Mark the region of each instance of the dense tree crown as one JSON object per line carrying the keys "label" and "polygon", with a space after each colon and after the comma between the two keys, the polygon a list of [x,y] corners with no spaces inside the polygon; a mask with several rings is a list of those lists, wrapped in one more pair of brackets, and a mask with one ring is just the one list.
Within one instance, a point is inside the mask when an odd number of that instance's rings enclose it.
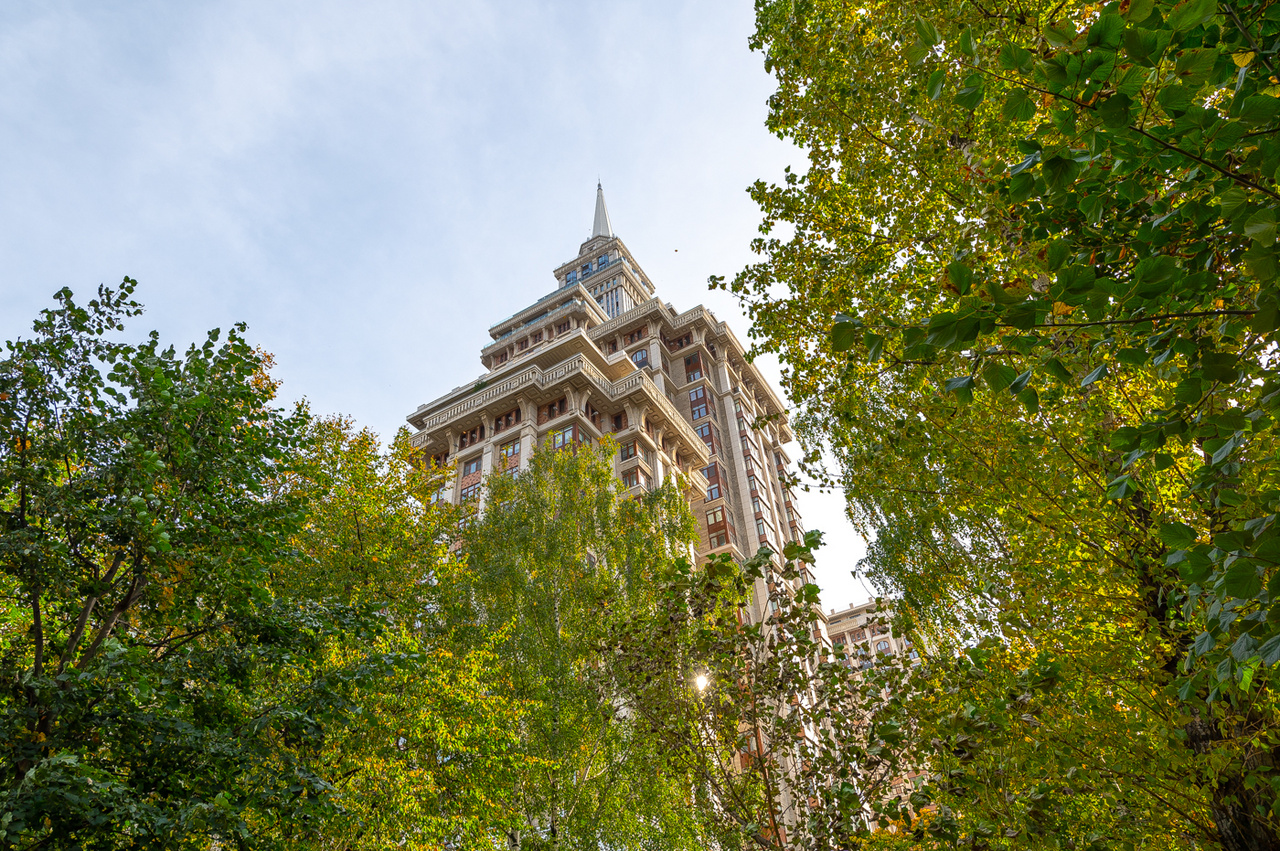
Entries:
{"label": "dense tree crown", "polygon": [[758,349],[780,354],[804,441],[833,449],[853,519],[875,540],[862,568],[886,591],[896,594],[936,660],[915,712],[932,733],[918,744],[933,757],[939,830],[972,843],[1221,845],[1230,849],[1280,844],[1274,663],[1280,660],[1280,584],[1275,412],[1280,396],[1275,370],[1277,169],[1280,165],[1280,6],[1261,2],[1127,0],[1117,3],[928,0],[914,4],[820,0],[760,1],[755,40],[777,82],[768,125],[807,151],[807,168],[751,190],[764,211],[759,262],[726,283],[751,310]]}

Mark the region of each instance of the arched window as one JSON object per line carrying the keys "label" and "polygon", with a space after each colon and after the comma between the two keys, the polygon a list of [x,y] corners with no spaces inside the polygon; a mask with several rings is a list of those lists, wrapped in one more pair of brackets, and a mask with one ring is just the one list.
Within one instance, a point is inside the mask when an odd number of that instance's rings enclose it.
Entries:
{"label": "arched window", "polygon": [[883,640],[876,643],[876,650],[879,652],[888,652],[890,646],[888,641],[883,641]]}

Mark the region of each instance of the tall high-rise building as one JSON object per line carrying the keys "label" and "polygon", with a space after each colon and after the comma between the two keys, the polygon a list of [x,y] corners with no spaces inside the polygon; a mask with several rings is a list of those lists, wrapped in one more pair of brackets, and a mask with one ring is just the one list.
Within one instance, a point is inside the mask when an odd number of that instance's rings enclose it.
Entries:
{"label": "tall high-rise building", "polygon": [[[485,373],[415,410],[407,419],[415,430],[413,442],[443,466],[456,466],[457,475],[443,496],[455,502],[482,498],[483,476],[519,472],[537,444],[559,447],[612,435],[617,442],[616,472],[624,486],[634,491],[656,487],[672,474],[683,473],[701,532],[700,555],[727,550],[738,557],[753,555],[762,544],[780,552],[785,542],[804,537],[787,482],[788,457],[782,447],[792,439],[783,403],[744,354],[744,348],[729,327],[701,305],[680,313],[655,295],[655,288],[626,245],[614,234],[602,190],[598,185],[592,232],[573,258],[553,270],[556,286],[550,293],[488,329],[492,341],[479,352]],[[764,594],[757,594],[757,617],[763,617]]]}

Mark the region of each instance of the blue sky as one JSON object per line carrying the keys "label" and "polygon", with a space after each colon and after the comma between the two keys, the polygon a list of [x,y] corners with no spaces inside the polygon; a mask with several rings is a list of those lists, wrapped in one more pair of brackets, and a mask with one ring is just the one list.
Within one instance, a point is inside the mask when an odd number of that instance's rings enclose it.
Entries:
{"label": "blue sky", "polygon": [[[317,412],[342,412],[388,436],[417,405],[477,376],[486,327],[552,289],[551,273],[589,235],[596,178],[602,179],[615,230],[631,248],[665,299],[681,309],[703,302],[746,338],[746,324],[732,300],[705,287],[709,274],[731,275],[752,260],[748,247],[760,218],[744,189],[757,178],[774,179],[802,157],[762,127],[771,81],[747,45],[753,14],[748,2],[320,2],[133,2],[8,2],[0,11],[0,297],[0,330],[6,340],[22,333],[53,292],[65,285],[82,294],[127,275],[136,278],[147,313],[134,327],[183,345],[212,327],[247,321],[252,339],[275,354],[286,397],[307,396]],[[863,545],[843,517],[840,497],[806,495],[799,505],[807,525],[828,531],[818,572],[829,608],[869,596],[848,574]]]}

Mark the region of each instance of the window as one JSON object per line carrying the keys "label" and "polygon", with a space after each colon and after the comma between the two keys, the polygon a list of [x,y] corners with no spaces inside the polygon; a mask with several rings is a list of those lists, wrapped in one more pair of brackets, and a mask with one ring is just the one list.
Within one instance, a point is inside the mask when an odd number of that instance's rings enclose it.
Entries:
{"label": "window", "polygon": [[632,354],[632,360],[637,367],[644,367],[648,365],[648,349],[640,349]]}
{"label": "window", "polygon": [[720,484],[716,482],[709,485],[706,498],[708,501],[717,499],[721,497]]}
{"label": "window", "polygon": [[722,532],[717,532],[709,537],[708,543],[711,548],[716,548],[725,546],[728,542],[726,533]]}
{"label": "window", "polygon": [[519,456],[520,452],[520,440],[514,440],[500,446],[499,451],[500,455],[508,459]]}
{"label": "window", "polygon": [[466,476],[480,472],[481,466],[481,459],[478,457],[464,462],[461,475]]}
{"label": "window", "polygon": [[463,503],[478,498],[481,486],[480,481],[473,484],[462,488],[460,498]]}
{"label": "window", "polygon": [[571,270],[567,272],[565,280],[567,285],[572,284],[576,282],[578,278],[578,274],[576,270]]}
{"label": "window", "polygon": [[637,469],[634,468],[623,473],[622,479],[624,486],[629,488],[637,486],[639,483],[639,473]]}
{"label": "window", "polygon": [[575,434],[575,430],[572,426],[568,428],[552,431],[548,436],[553,449],[560,449],[569,446],[573,441]]}
{"label": "window", "polygon": [[494,434],[499,433],[521,421],[521,410],[517,407],[496,417],[494,423]]}
{"label": "window", "polygon": [[631,441],[631,442],[624,444],[620,447],[620,459],[626,461],[637,456],[637,441]]}
{"label": "window", "polygon": [[485,429],[483,424],[460,435],[458,445],[459,450],[475,444],[484,438],[485,434]]}
{"label": "window", "polygon": [[623,430],[627,426],[627,422],[625,413],[620,413],[613,416],[612,422],[613,424],[613,429],[615,432]]}
{"label": "window", "polygon": [[703,476],[709,480],[718,477],[717,463],[713,462],[702,470]]}
{"label": "window", "polygon": [[749,490],[753,492],[757,492],[757,484],[754,475],[748,474],[748,480]]}
{"label": "window", "polygon": [[884,653],[889,651],[890,645],[888,641],[883,641],[883,640],[876,643],[875,648],[878,652]]}
{"label": "window", "polygon": [[704,402],[693,407],[691,411],[691,418],[696,421],[697,420],[707,416],[708,411],[707,406]]}
{"label": "window", "polygon": [[761,519],[756,521],[756,525],[757,533],[759,537],[766,537],[767,535],[766,526],[763,520]]}
{"label": "window", "polygon": [[608,254],[599,256],[597,263],[597,268],[600,269],[606,268],[609,264],[610,260]]}
{"label": "window", "polygon": [[617,340],[612,340],[608,342],[606,349],[608,354],[615,354],[617,351]]}
{"label": "window", "polygon": [[700,379],[702,376],[700,355],[696,353],[685,358],[686,382]]}
{"label": "window", "polygon": [[563,415],[567,410],[567,405],[566,398],[564,397],[543,407],[540,411],[540,423]]}
{"label": "window", "polygon": [[571,324],[568,320],[557,325],[555,330],[557,334],[561,334],[568,333],[570,329]]}
{"label": "window", "polygon": [[710,423],[705,423],[694,428],[706,444],[710,453],[715,454],[715,449],[713,431],[712,427]]}
{"label": "window", "polygon": [[702,386],[698,386],[689,392],[689,398],[691,405],[705,398],[705,388]]}
{"label": "window", "polygon": [[503,352],[498,354],[495,358],[495,363],[500,364],[505,363],[508,359],[508,352]]}
{"label": "window", "polygon": [[740,416],[737,419],[738,429],[739,427],[740,432],[747,432],[747,426],[744,418]]}
{"label": "window", "polygon": [[724,511],[723,507],[717,507],[706,513],[706,518],[708,526],[713,526],[724,522]]}
{"label": "window", "polygon": [[536,344],[541,342],[543,339],[543,331],[536,331],[532,336],[532,343]]}
{"label": "window", "polygon": [[625,337],[625,344],[629,346],[643,339],[647,336],[647,325],[643,325],[624,336]]}
{"label": "window", "polygon": [[860,628],[855,630],[851,633],[851,637],[855,640],[861,640],[866,637],[866,633],[865,629]]}
{"label": "window", "polygon": [[762,513],[762,507],[758,496],[753,496],[751,499],[754,514],[755,513]]}
{"label": "window", "polygon": [[527,338],[526,338],[519,341],[517,345],[517,350],[523,351],[528,348],[529,342]]}
{"label": "window", "polygon": [[585,278],[591,276],[591,264],[592,263],[588,262],[581,265],[581,277]]}

